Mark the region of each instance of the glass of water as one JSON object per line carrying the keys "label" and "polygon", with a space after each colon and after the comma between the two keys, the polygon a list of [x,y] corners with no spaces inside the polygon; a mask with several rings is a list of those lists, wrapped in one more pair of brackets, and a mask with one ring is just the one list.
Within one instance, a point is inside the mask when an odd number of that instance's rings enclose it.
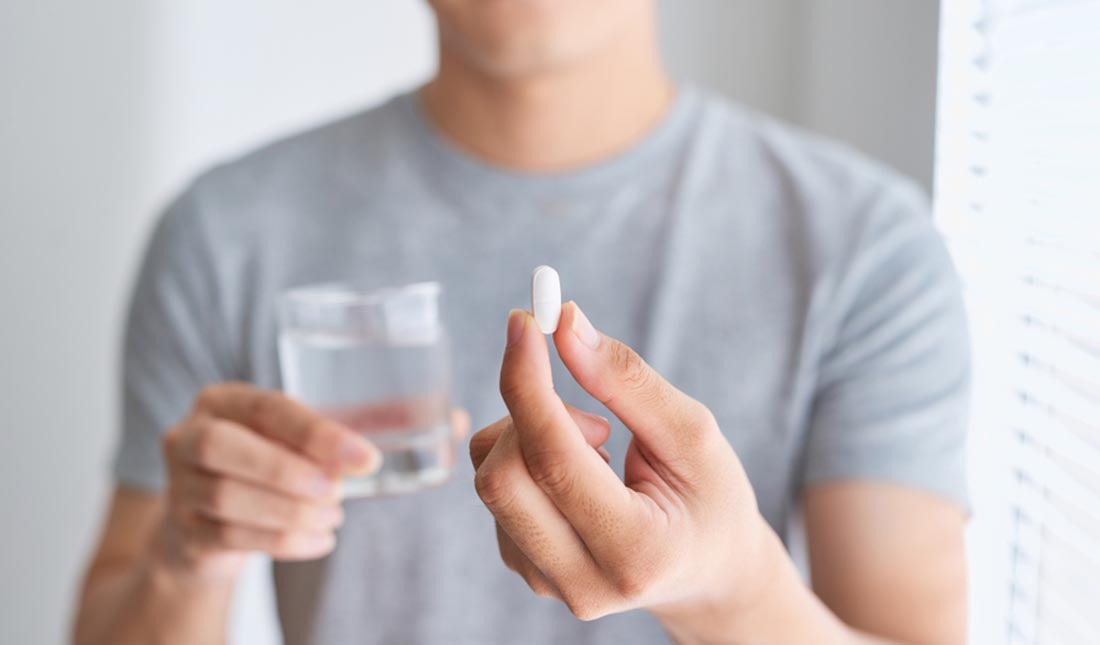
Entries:
{"label": "glass of water", "polygon": [[450,410],[450,371],[448,345],[439,314],[440,284],[431,282],[365,292],[340,284],[307,286],[283,292],[279,304],[279,355],[284,390],[289,395],[362,434],[383,452],[383,466],[374,475],[345,479],[345,496],[362,496],[407,493],[444,482],[451,473],[454,456]]}

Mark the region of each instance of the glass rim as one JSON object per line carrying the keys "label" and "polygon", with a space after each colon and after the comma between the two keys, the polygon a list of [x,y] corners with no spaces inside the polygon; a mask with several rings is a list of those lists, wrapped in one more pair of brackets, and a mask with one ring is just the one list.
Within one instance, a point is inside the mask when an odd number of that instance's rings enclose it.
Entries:
{"label": "glass rim", "polygon": [[279,298],[283,305],[336,306],[376,306],[394,297],[407,296],[439,296],[442,287],[438,281],[423,281],[399,286],[383,287],[364,291],[347,282],[328,282],[303,285],[283,290]]}

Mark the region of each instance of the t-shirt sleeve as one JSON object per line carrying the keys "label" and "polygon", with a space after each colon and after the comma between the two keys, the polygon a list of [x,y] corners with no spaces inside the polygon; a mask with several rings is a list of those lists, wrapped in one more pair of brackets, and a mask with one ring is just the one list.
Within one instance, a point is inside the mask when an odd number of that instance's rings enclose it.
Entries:
{"label": "t-shirt sleeve", "polygon": [[829,310],[833,312],[831,341],[824,345],[819,363],[809,428],[805,477],[807,485],[830,480],[868,480],[895,483],[933,492],[968,508],[965,464],[966,430],[969,402],[970,359],[967,326],[960,286],[945,244],[933,226],[924,200],[915,190],[897,190],[877,201],[853,259],[839,278]]}
{"label": "t-shirt sleeve", "polygon": [[124,335],[121,365],[122,432],[114,456],[113,470],[118,484],[154,491],[163,488],[165,480],[160,439],[163,433],[186,416],[198,391],[206,385],[231,378],[231,358],[226,341],[226,327],[217,295],[214,266],[200,223],[200,200],[194,187],[177,199],[161,216],[146,247],[130,298]]}

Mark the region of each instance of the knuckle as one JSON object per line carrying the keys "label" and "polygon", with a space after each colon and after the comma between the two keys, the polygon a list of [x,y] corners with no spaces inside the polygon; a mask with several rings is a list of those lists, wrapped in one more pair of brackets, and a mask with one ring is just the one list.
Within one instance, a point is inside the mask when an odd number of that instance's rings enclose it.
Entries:
{"label": "knuckle", "polygon": [[330,421],[318,415],[307,420],[302,430],[301,440],[304,447],[314,446],[320,449],[330,448],[335,451],[342,437],[338,434],[330,431]]}
{"label": "knuckle", "polygon": [[294,552],[297,542],[295,534],[289,531],[281,531],[271,536],[267,548],[271,552],[277,554],[286,554]]}
{"label": "knuckle", "polygon": [[558,451],[550,450],[530,451],[525,459],[530,476],[541,489],[554,496],[569,496],[575,488],[575,476],[570,468],[566,455]]}
{"label": "knuckle", "polygon": [[680,434],[681,440],[690,453],[696,453],[704,450],[716,438],[722,438],[717,420],[711,410],[702,403],[692,399],[685,413],[685,426]]}
{"label": "knuckle", "polygon": [[531,590],[537,595],[544,598],[558,598],[559,596],[557,592],[542,574],[532,573],[531,574],[523,573],[523,577]]}
{"label": "knuckle", "polygon": [[297,474],[296,469],[293,463],[286,459],[277,458],[269,461],[266,469],[266,478],[268,482],[277,488],[284,489],[292,488],[297,480]]}
{"label": "knuckle", "polygon": [[181,503],[174,498],[170,503],[167,512],[167,518],[174,526],[186,532],[193,532],[196,525],[196,517],[194,513],[189,510],[185,504]]}
{"label": "knuckle", "polygon": [[522,575],[521,568],[515,560],[512,553],[508,550],[502,544],[498,542],[498,550],[502,561],[506,568],[510,571],[517,574]]}
{"label": "knuckle", "polygon": [[643,541],[639,543],[630,552],[624,553],[607,567],[607,581],[615,595],[629,606],[639,606],[650,596],[660,581],[667,577],[669,562],[667,550],[671,545],[666,542]]}
{"label": "knuckle", "polygon": [[547,386],[536,384],[516,373],[514,368],[507,366],[502,369],[499,385],[499,390],[503,400],[510,410],[515,406],[521,408],[525,407],[532,401],[543,395],[540,389]]}
{"label": "knuckle", "polygon": [[487,454],[491,449],[495,443],[494,437],[483,431],[481,431],[472,436],[469,445],[469,452],[471,460],[475,462],[481,457]]}
{"label": "knuckle", "polygon": [[705,429],[718,429],[719,425],[715,416],[708,406],[696,400],[692,399],[692,416],[695,420],[696,424]]}
{"label": "knuckle", "polygon": [[469,448],[470,458],[476,470],[492,450],[503,434],[511,428],[511,417],[507,416],[474,434],[470,439]]}
{"label": "knuckle", "polygon": [[550,586],[544,583],[537,583],[533,586],[531,586],[532,591],[539,597],[550,599],[556,599],[558,596]]}
{"label": "knuckle", "polygon": [[612,579],[612,583],[615,590],[620,597],[629,602],[638,600],[644,596],[650,587],[649,575],[635,567],[628,567]]}
{"label": "knuckle", "polygon": [[282,393],[272,390],[262,390],[255,398],[253,403],[252,416],[254,419],[261,420],[271,419],[283,405],[285,397]]}
{"label": "knuckle", "polygon": [[473,435],[469,443],[468,451],[471,462],[476,463],[479,456],[485,452],[485,439],[481,437],[480,433]]}
{"label": "knuckle", "polygon": [[181,542],[179,546],[181,554],[189,561],[200,561],[206,551],[207,552],[211,546],[206,539],[202,536],[187,534],[183,534]]}
{"label": "knuckle", "polygon": [[640,356],[633,350],[624,344],[616,343],[611,346],[610,359],[615,371],[624,385],[631,390],[643,390],[648,388],[652,381],[652,371]]}
{"label": "knuckle", "polygon": [[484,468],[480,468],[475,475],[475,489],[483,503],[491,510],[506,508],[510,505],[515,495],[513,487],[509,479],[499,470]]}
{"label": "knuckle", "polygon": [[226,524],[216,524],[213,529],[214,537],[219,544],[226,546],[235,546],[237,542],[237,533],[233,526]]}
{"label": "knuckle", "polygon": [[300,527],[306,527],[311,525],[314,514],[311,507],[308,504],[300,502],[295,502],[286,505],[283,511],[285,522],[291,526]]}
{"label": "knuckle", "polygon": [[524,390],[524,384],[519,380],[512,377],[510,371],[506,369],[502,371],[499,383],[499,390],[504,401],[511,401],[523,396]]}
{"label": "knuckle", "polygon": [[193,441],[193,451],[195,460],[201,465],[210,465],[218,452],[217,439],[217,434],[212,424],[204,424],[196,431]]}
{"label": "knuckle", "polygon": [[200,390],[196,396],[194,403],[194,409],[197,411],[204,411],[213,409],[220,398],[220,389],[219,385],[214,384],[205,386]]}
{"label": "knuckle", "polygon": [[230,483],[224,479],[215,479],[209,486],[206,492],[206,503],[214,512],[222,512],[226,511],[231,503],[232,492]]}
{"label": "knuckle", "polygon": [[564,601],[570,612],[579,620],[587,622],[597,619],[607,614],[598,604],[586,599],[574,597],[568,597]]}
{"label": "knuckle", "polygon": [[179,448],[180,440],[180,436],[183,431],[183,426],[180,424],[169,429],[161,438],[161,444],[162,452],[166,459],[176,454]]}

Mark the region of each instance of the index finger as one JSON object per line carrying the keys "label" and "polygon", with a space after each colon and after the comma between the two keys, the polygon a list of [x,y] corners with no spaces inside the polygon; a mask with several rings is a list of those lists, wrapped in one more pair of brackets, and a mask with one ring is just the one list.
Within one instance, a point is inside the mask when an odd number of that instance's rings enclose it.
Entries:
{"label": "index finger", "polygon": [[380,460],[380,453],[366,439],[344,426],[278,391],[260,389],[244,383],[227,383],[207,388],[200,395],[196,404],[196,411],[242,424],[304,455],[333,474],[359,474],[371,471]]}
{"label": "index finger", "polygon": [[[609,455],[602,447],[610,435],[610,426],[608,420],[602,417],[582,411],[565,403],[566,409],[584,436],[586,442],[600,453],[605,462],[609,460]],[[475,470],[479,468],[505,429],[512,426],[512,417],[504,417],[474,434],[469,443],[469,450],[472,464]]]}
{"label": "index finger", "polygon": [[598,453],[590,447],[579,427],[553,389],[547,344],[528,312],[516,310],[509,315],[508,334],[509,342],[503,359],[500,384],[502,396],[511,415],[524,460],[531,477],[554,503],[597,557],[601,550],[619,550],[622,539],[630,537],[639,516],[637,495],[625,486]]}
{"label": "index finger", "polygon": [[[613,412],[656,458],[666,463],[681,462],[691,463],[697,455],[707,453],[715,441],[724,441],[710,413],[703,404],[677,389],[652,368],[632,349],[620,341],[597,332],[574,301],[562,306],[561,322],[554,338],[560,358],[578,384]],[[587,329],[596,338],[593,347],[580,339],[577,328]]]}

